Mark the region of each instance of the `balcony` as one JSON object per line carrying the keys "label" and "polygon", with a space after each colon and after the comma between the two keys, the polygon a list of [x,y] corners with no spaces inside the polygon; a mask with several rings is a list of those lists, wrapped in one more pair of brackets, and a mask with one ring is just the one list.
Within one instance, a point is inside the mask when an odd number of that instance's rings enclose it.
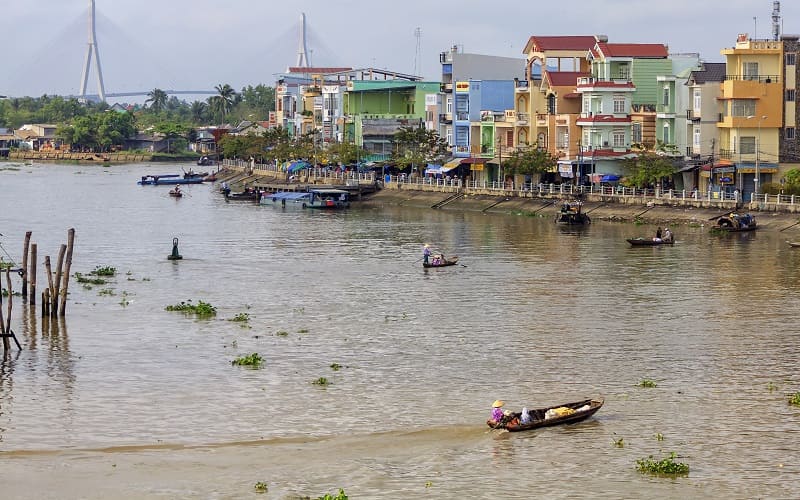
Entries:
{"label": "balcony", "polygon": [[452,114],[450,113],[442,113],[444,114],[439,114],[439,121],[442,123],[452,123]]}
{"label": "balcony", "polygon": [[452,93],[453,89],[453,84],[451,83],[442,83],[440,86],[440,91],[444,93]]}
{"label": "balcony", "polygon": [[517,114],[516,112],[516,124],[519,125],[528,125],[530,120],[530,115],[527,113],[518,112]]}
{"label": "balcony", "polygon": [[698,121],[701,119],[700,115],[695,113],[696,112],[692,109],[687,109],[686,112],[686,119],[689,121]]}
{"label": "balcony", "polygon": [[762,83],[781,83],[780,75],[749,75],[729,74],[725,74],[725,81],[748,81]]}
{"label": "balcony", "polygon": [[527,93],[529,90],[529,83],[527,80],[523,80],[515,79],[515,91],[518,92],[523,93]]}
{"label": "balcony", "polygon": [[470,121],[469,112],[465,112],[461,111],[463,112],[456,112],[456,118],[455,116],[456,121]]}
{"label": "balcony", "polygon": [[536,115],[536,125],[539,126],[547,126],[548,124],[548,114],[538,113]]}

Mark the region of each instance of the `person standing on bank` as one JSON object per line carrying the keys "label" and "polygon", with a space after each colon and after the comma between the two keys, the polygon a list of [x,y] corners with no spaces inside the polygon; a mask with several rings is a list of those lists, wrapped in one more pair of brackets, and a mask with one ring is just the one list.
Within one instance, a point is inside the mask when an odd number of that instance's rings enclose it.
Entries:
{"label": "person standing on bank", "polygon": [[423,250],[423,261],[425,265],[428,265],[431,254],[431,252],[430,248],[428,244],[425,244]]}

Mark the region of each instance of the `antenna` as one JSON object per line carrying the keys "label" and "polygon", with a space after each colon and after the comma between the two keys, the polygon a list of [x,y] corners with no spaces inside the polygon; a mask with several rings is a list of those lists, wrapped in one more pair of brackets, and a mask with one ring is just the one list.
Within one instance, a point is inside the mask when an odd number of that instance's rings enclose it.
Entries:
{"label": "antenna", "polygon": [[419,66],[421,63],[421,39],[422,31],[420,27],[416,27],[414,31],[414,35],[416,39],[416,44],[414,62],[414,68],[413,72],[414,76],[419,75]]}
{"label": "antenna", "polygon": [[775,0],[777,1],[773,1],[772,24],[772,32],[773,40],[778,41],[780,38],[781,26],[780,5],[780,1]]}
{"label": "antenna", "polygon": [[89,0],[88,25],[88,45],[83,70],[80,89],[80,96],[86,99],[86,91],[92,56],[94,56],[98,82],[98,94],[101,101],[105,101],[105,94],[101,67],[98,49],[96,40],[95,17],[95,5],[94,0]]}
{"label": "antenna", "polygon": [[309,67],[309,60],[307,47],[306,40],[306,18],[305,13],[301,13],[300,40],[299,48],[298,52],[297,67]]}
{"label": "antenna", "polygon": [[757,40],[757,17],[755,16],[753,16],[754,28],[754,33],[752,38],[750,39],[754,40]]}

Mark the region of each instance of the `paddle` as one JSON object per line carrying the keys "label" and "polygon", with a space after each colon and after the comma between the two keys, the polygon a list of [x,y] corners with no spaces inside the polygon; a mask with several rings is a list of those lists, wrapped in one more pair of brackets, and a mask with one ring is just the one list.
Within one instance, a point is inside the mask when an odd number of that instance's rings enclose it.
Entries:
{"label": "paddle", "polygon": [[779,231],[779,232],[783,232],[785,230],[795,226],[799,224],[800,224],[800,221],[797,222],[780,230]]}
{"label": "paddle", "polygon": [[718,219],[728,214],[730,212],[726,212],[722,214],[708,219],[710,221]]}

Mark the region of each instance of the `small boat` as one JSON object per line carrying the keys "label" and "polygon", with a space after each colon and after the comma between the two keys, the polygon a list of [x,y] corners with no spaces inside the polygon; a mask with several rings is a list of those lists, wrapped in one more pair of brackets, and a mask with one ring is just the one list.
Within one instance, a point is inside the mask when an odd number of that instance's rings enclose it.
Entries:
{"label": "small boat", "polygon": [[569,225],[583,225],[591,223],[590,217],[586,214],[582,212],[582,201],[574,201],[572,202],[564,202],[561,206],[559,211],[556,215],[555,220],[556,224]]}
{"label": "small boat", "polygon": [[516,432],[563,424],[579,422],[592,416],[603,406],[604,400],[600,399],[588,399],[572,403],[568,403],[539,409],[527,410],[530,418],[528,423],[521,423],[521,412],[513,413],[504,417],[499,423],[489,419],[486,424],[495,429],[506,429],[511,432]]}
{"label": "small boat", "polygon": [[728,232],[740,232],[753,231],[757,229],[757,222],[755,217],[749,213],[745,214],[740,214],[732,212],[732,213],[719,217],[715,227],[716,229]]}
{"label": "small boat", "polygon": [[216,173],[212,173],[206,176],[202,179],[206,182],[215,182],[217,179]]}
{"label": "small boat", "polygon": [[143,185],[165,185],[188,184],[198,184],[203,182],[203,178],[184,178],[178,174],[164,174],[162,175],[148,175],[140,177],[142,178],[136,184]]}
{"label": "small boat", "polygon": [[796,248],[800,247],[800,242],[793,242],[787,241],[787,242],[791,247]]}
{"label": "small boat", "polygon": [[204,172],[200,173],[196,172],[190,169],[188,172],[184,172],[184,176],[183,174],[184,179],[200,178],[204,178],[209,175],[209,172]]}
{"label": "small boat", "polygon": [[669,245],[673,245],[675,241],[673,237],[668,240],[660,238],[640,238],[630,238],[626,240],[630,245],[635,246],[648,246]]}
{"label": "small boat", "polygon": [[197,160],[197,165],[200,166],[207,166],[212,165],[214,164],[214,160],[213,160],[207,156],[203,156]]}
{"label": "small boat", "polygon": [[226,201],[258,201],[259,197],[259,192],[253,189],[249,188],[244,191],[235,193],[230,191],[229,188],[227,191],[223,191]]}
{"label": "small boat", "polygon": [[423,262],[423,268],[430,268],[445,267],[449,266],[456,265],[458,260],[458,256],[453,256],[449,258],[445,258],[439,255],[432,255],[428,263]]}
{"label": "small boat", "polygon": [[183,192],[182,192],[178,189],[173,189],[168,192],[169,196],[179,198],[183,196]]}

